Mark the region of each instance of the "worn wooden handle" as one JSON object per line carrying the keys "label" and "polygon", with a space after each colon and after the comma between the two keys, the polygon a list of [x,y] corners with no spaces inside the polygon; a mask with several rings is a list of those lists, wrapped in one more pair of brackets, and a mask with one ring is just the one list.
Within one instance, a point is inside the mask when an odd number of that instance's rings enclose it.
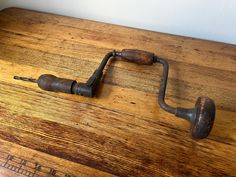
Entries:
{"label": "worn wooden handle", "polygon": [[214,101],[208,97],[202,96],[200,97],[199,97],[195,105],[195,109],[196,113],[192,119],[192,126],[191,130],[192,134],[192,137],[196,139],[202,139],[207,137],[211,131],[212,128],[214,123],[215,118],[215,114],[216,110]]}
{"label": "worn wooden handle", "polygon": [[44,90],[49,91],[57,92],[72,93],[72,87],[75,82],[77,81],[68,79],[60,78],[59,78],[53,75],[49,74],[44,74],[40,76],[37,81],[39,87]]}
{"label": "worn wooden handle", "polygon": [[132,49],[123,49],[121,52],[121,56],[122,58],[127,60],[131,62],[134,62],[140,64],[148,65],[152,65],[154,60],[154,53],[149,52],[140,50]]}

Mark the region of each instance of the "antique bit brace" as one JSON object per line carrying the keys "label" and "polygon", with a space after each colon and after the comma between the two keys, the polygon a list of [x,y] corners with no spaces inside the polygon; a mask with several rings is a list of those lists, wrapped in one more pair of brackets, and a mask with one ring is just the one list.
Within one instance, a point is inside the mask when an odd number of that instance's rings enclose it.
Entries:
{"label": "antique bit brace", "polygon": [[131,49],[124,49],[120,52],[114,51],[106,54],[99,67],[95,71],[86,83],[79,83],[74,80],[59,78],[53,75],[49,74],[44,74],[40,76],[36,81],[36,79],[14,76],[14,79],[19,80],[27,81],[37,83],[40,88],[47,91],[61,92],[75,94],[88,97],[93,97],[95,94],[100,81],[103,74],[103,70],[109,59],[113,57],[119,57],[122,59],[139,64],[147,65],[151,65],[154,63],[159,63],[163,65],[163,73],[161,81],[160,86],[158,101],[161,108],[170,113],[175,114],[175,116],[188,120],[191,124],[191,134],[194,139],[202,139],[207,137],[212,129],[215,117],[215,105],[213,100],[207,97],[203,96],[199,97],[195,103],[195,107],[191,108],[184,108],[178,107],[176,108],[169,105],[165,102],[165,97],[169,66],[168,62],[164,59],[158,57],[154,54],[146,51]]}

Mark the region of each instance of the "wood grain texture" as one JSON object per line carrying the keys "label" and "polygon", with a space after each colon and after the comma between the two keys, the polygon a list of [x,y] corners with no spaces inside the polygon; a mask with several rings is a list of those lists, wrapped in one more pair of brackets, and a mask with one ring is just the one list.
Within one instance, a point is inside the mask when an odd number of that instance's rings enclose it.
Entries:
{"label": "wood grain texture", "polygon": [[[9,8],[0,12],[0,151],[41,163],[49,167],[77,176],[201,176],[236,176],[236,46],[225,44],[135,29],[78,19],[14,8]],[[170,64],[170,71],[167,89],[167,102],[173,105],[192,107],[198,96],[205,95],[215,100],[217,108],[215,124],[209,138],[198,141],[192,140],[190,136],[189,123],[177,118],[161,109],[157,104],[157,97],[162,69],[162,65],[142,66],[115,59],[111,61],[106,69],[98,95],[94,98],[87,98],[68,94],[47,92],[41,90],[34,84],[12,80],[14,75],[24,76],[36,78],[40,75],[46,73],[83,82],[93,73],[106,53],[114,49],[119,50],[124,48],[133,48],[150,51],[168,60]],[[20,176],[18,174],[0,166],[0,176]]]}

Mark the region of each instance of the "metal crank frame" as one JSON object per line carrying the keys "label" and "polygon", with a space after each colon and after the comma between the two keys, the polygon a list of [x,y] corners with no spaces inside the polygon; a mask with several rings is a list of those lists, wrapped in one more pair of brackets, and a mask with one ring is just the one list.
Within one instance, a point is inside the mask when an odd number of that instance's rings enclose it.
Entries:
{"label": "metal crank frame", "polygon": [[215,104],[213,100],[207,97],[203,96],[199,97],[196,102],[194,108],[184,108],[178,107],[176,108],[169,105],[165,102],[166,85],[167,85],[169,65],[165,59],[160,58],[153,53],[145,51],[133,49],[124,49],[120,52],[115,51],[107,53],[99,66],[88,80],[86,83],[79,83],[74,80],[59,78],[53,75],[47,74],[43,74],[37,79],[28,78],[24,77],[14,76],[14,79],[32,82],[37,83],[40,88],[47,91],[61,92],[75,94],[88,97],[93,97],[96,93],[96,91],[101,79],[105,65],[107,64],[108,60],[114,57],[119,57],[122,59],[135,63],[143,65],[151,65],[154,63],[159,63],[163,65],[163,72],[160,85],[158,100],[160,107],[166,111],[173,114],[178,117],[188,120],[191,124],[191,134],[194,139],[202,139],[207,137],[212,129],[215,117]]}

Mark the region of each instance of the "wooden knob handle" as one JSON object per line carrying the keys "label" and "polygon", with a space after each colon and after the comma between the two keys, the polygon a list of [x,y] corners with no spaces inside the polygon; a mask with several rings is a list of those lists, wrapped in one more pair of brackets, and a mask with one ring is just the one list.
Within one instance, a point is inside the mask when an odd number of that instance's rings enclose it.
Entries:
{"label": "wooden knob handle", "polygon": [[129,60],[127,61],[138,63],[136,64],[152,65],[154,60],[154,54],[149,52],[140,50],[132,49],[123,49],[120,54],[120,56],[124,59]]}
{"label": "wooden knob handle", "polygon": [[207,97],[203,96],[202,96],[197,99],[197,100],[194,108],[189,109],[183,108],[177,108],[175,114],[178,117],[180,117],[190,121],[191,125],[191,133],[193,138],[196,139],[202,139],[207,137],[210,133],[214,123],[215,117],[215,104],[213,100]]}
{"label": "wooden knob handle", "polygon": [[208,136],[213,126],[215,118],[215,104],[213,100],[207,97],[201,96],[203,97],[199,97],[195,105],[196,114],[192,120],[192,126],[191,130],[192,134],[192,137],[196,139],[202,139]]}

